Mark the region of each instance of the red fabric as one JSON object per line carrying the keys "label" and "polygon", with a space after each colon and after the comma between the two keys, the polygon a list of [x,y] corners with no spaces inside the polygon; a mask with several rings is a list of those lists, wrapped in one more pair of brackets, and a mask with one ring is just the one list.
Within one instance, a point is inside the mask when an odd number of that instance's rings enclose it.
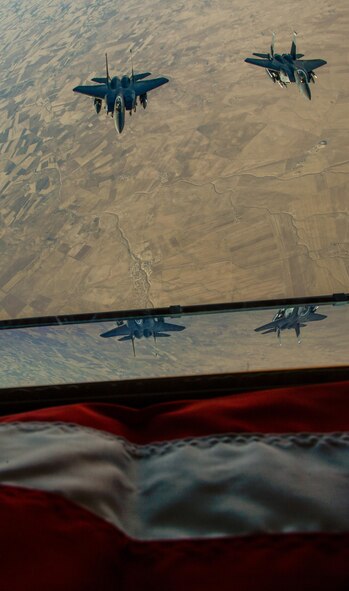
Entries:
{"label": "red fabric", "polygon": [[0,488],[0,539],[1,543],[0,566],[0,589],[6,591],[109,591],[141,591],[148,589],[152,591],[232,591],[269,591],[281,589],[285,591],[310,591],[347,590],[349,586],[349,534],[315,535],[265,535],[229,538],[151,542],[132,541],[102,520],[57,495],[5,486]]}
{"label": "red fabric", "polygon": [[83,509],[70,503],[60,496],[43,492],[0,485],[0,591],[106,591],[118,589],[118,582],[120,578],[120,559],[116,549],[115,540],[118,536],[117,531],[110,525]]}
{"label": "red fabric", "polygon": [[251,392],[200,401],[187,401],[160,403],[144,409],[136,410],[113,404],[82,404],[52,408],[1,418],[0,422],[25,421],[59,421],[70,422],[120,435],[133,442],[143,444],[150,442],[234,432],[284,433],[289,432],[331,432],[348,430],[349,422],[349,382],[285,388]]}
{"label": "red fabric", "polygon": [[[349,587],[349,534],[259,535],[243,537],[146,542],[131,540],[115,528],[92,514],[57,495],[7,486],[0,486],[0,589],[15,591],[93,591],[138,591],[143,590],[160,591],[269,591],[281,589],[285,591],[347,591]],[[19,421],[63,421],[112,432],[138,443],[230,432],[318,432],[347,431],[349,423],[349,383],[331,384],[245,393],[204,401],[187,401],[158,404],[143,410],[134,410],[111,404],[76,405],[43,410],[4,418],[0,422]]]}
{"label": "red fabric", "polygon": [[349,587],[349,535],[289,535],[266,535],[204,540],[177,541],[173,542],[130,543],[123,553],[125,578],[125,588],[134,591],[141,589],[150,589],[154,591],[223,591],[277,591],[326,591],[330,589],[347,591]]}

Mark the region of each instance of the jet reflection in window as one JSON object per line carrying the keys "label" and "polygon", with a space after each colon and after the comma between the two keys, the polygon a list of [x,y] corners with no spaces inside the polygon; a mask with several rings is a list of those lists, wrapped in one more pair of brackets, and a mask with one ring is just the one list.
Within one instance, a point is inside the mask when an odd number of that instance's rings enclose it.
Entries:
{"label": "jet reflection in window", "polygon": [[322,320],[327,318],[327,316],[316,312],[318,306],[311,305],[307,306],[299,306],[280,309],[271,322],[255,329],[256,332],[262,332],[262,334],[266,334],[275,332],[279,340],[281,339],[281,331],[288,329],[294,329],[299,343],[301,342],[300,333],[300,328],[307,326],[308,321],[309,322]]}
{"label": "jet reflection in window", "polygon": [[150,318],[138,319],[133,319],[117,321],[117,326],[114,328],[100,335],[102,338],[119,337],[119,342],[131,341],[134,355],[135,355],[135,339],[137,339],[153,337],[155,344],[157,339],[157,338],[170,337],[169,332],[177,332],[182,331],[186,328],[184,326],[166,322],[163,317],[148,317]]}

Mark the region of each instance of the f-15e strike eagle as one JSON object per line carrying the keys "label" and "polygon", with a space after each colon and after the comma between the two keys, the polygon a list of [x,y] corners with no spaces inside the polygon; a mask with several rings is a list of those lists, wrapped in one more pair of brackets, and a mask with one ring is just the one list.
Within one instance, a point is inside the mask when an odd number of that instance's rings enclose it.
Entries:
{"label": "f-15e strike eagle", "polygon": [[131,319],[123,321],[117,321],[117,326],[114,328],[100,335],[102,338],[119,337],[120,342],[132,340],[133,352],[135,356],[135,339],[137,339],[153,337],[155,343],[157,338],[166,337],[170,337],[169,332],[176,332],[183,331],[186,327],[166,322],[163,317],[148,317],[150,318],[138,319]]}
{"label": "f-15e strike eagle", "polygon": [[301,93],[310,100],[311,98],[310,82],[315,83],[316,76],[314,70],[328,63],[323,59],[302,60],[303,54],[297,53],[296,40],[296,33],[293,34],[293,38],[291,46],[290,53],[276,54],[274,50],[275,36],[273,32],[271,45],[269,53],[253,53],[253,55],[263,59],[246,58],[245,62],[265,68],[269,77],[276,82],[282,87],[286,87],[290,83],[296,83]]}
{"label": "f-15e strike eagle", "polygon": [[167,78],[163,77],[147,80],[143,80],[152,74],[149,72],[134,74],[132,61],[132,72],[130,77],[125,75],[120,78],[115,75],[112,79],[109,74],[108,61],[107,53],[105,54],[106,60],[106,77],[100,77],[91,79],[99,85],[79,86],[75,87],[73,91],[93,98],[96,111],[98,115],[101,110],[103,101],[105,101],[105,111],[114,118],[115,127],[119,134],[122,132],[125,124],[125,111],[129,111],[131,116],[132,111],[136,112],[137,98],[145,110],[149,101],[146,93],[168,82]]}
{"label": "f-15e strike eagle", "polygon": [[327,318],[327,316],[316,312],[318,306],[310,305],[306,305],[280,309],[271,322],[255,329],[256,332],[262,332],[262,334],[266,334],[275,332],[280,340],[281,331],[288,329],[294,329],[299,343],[300,343],[300,328],[306,326],[308,322],[315,321],[319,321]]}

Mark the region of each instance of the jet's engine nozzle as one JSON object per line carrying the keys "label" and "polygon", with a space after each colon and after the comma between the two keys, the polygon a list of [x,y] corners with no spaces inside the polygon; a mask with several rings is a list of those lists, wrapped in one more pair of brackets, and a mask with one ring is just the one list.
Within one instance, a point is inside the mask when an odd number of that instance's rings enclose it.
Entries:
{"label": "jet's engine nozzle", "polygon": [[152,336],[152,331],[149,329],[145,329],[143,332],[145,338],[148,338]]}
{"label": "jet's engine nozzle", "polygon": [[114,76],[110,81],[110,88],[114,90],[116,90],[117,89],[120,82],[119,78],[116,76]]}
{"label": "jet's engine nozzle", "polygon": [[125,121],[125,104],[124,99],[122,95],[117,95],[114,106],[114,114],[113,112],[115,128],[119,132],[117,133],[121,133],[124,127]]}
{"label": "jet's engine nozzle", "polygon": [[309,87],[307,74],[304,70],[300,69],[296,69],[294,72],[294,75],[296,83],[300,91],[304,96],[310,100],[311,100],[311,94],[310,87]]}
{"label": "jet's engine nozzle", "polygon": [[98,114],[100,113],[102,106],[102,100],[96,98],[95,100],[94,98],[94,104],[97,115]]}
{"label": "jet's engine nozzle", "polygon": [[133,334],[134,337],[138,339],[141,339],[142,335],[143,336],[141,331],[139,330],[135,330]]}
{"label": "jet's engine nozzle", "polygon": [[130,79],[127,75],[124,75],[121,79],[121,86],[124,88],[128,88],[130,85],[131,80]]}
{"label": "jet's engine nozzle", "polygon": [[146,109],[148,102],[147,93],[140,95],[140,102],[144,109]]}

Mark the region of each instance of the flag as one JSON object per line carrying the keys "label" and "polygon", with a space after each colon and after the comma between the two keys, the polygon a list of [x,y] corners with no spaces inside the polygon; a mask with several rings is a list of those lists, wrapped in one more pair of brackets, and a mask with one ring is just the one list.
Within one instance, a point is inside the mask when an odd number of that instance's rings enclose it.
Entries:
{"label": "flag", "polygon": [[78,404],[23,413],[0,419],[0,588],[4,590],[66,591],[91,590],[214,591],[269,591],[273,589],[314,591],[349,589],[349,383],[330,384],[256,391],[204,400],[167,402],[136,409],[113,404]]}

